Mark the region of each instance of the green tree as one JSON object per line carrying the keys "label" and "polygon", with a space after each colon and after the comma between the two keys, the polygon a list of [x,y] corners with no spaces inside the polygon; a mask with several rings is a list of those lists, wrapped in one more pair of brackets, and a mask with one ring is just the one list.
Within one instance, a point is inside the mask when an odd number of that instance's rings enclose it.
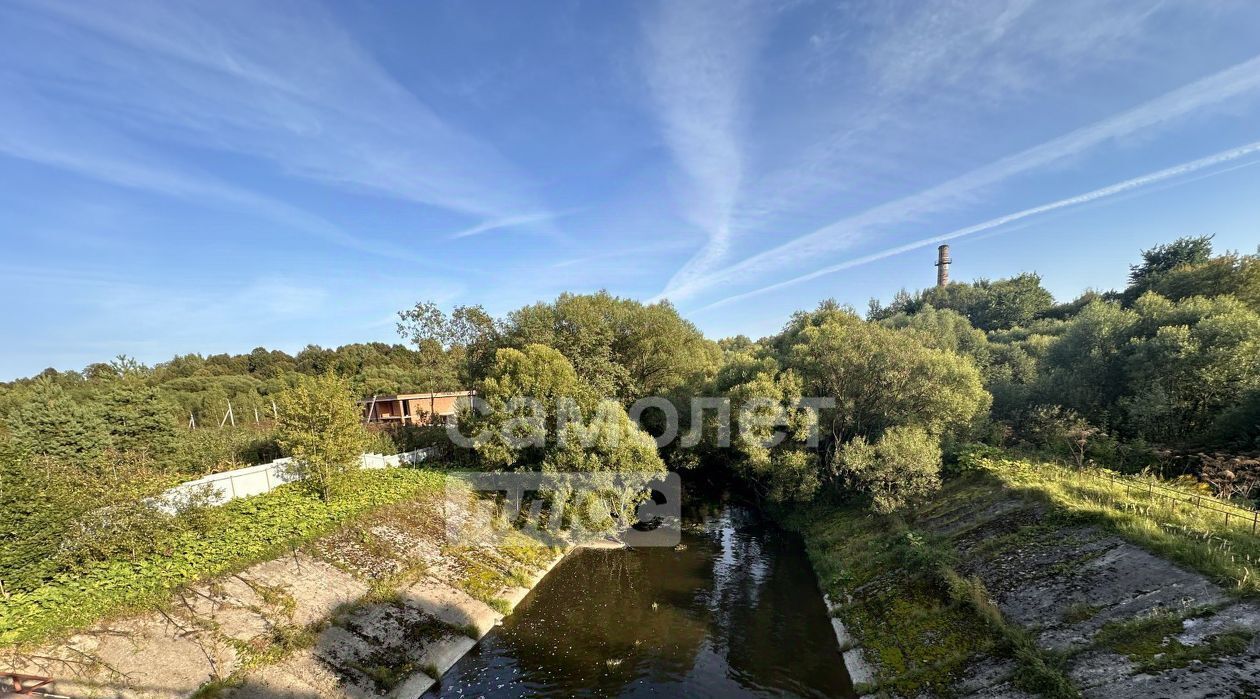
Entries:
{"label": "green tree", "polygon": [[937,436],[961,434],[989,408],[991,398],[983,387],[980,373],[972,359],[926,346],[916,333],[901,332],[863,321],[851,312],[823,310],[800,316],[774,341],[780,348],[781,365],[801,375],[806,395],[831,397],[837,401],[836,409],[825,411],[823,425],[839,443],[858,435],[873,436],[898,425],[917,425]]}
{"label": "green tree", "polygon": [[[837,479],[835,453],[856,440],[872,446],[893,429],[913,428],[940,449],[941,440],[965,435],[985,413],[991,401],[975,363],[967,357],[930,346],[921,330],[895,329],[859,319],[853,312],[827,301],[814,311],[795,314],[785,329],[753,352],[731,355],[715,386],[732,397],[732,411],[740,416],[740,435],[734,442],[737,459],[734,467],[750,481],[755,489],[773,501],[808,501],[826,482],[853,489],[857,480]],[[835,400],[835,407],[814,410],[800,402],[801,396]],[[907,492],[913,492],[913,485],[931,484],[931,479],[914,479]],[[751,431],[744,422],[750,415],[756,418]],[[890,445],[903,447],[900,435]]]}
{"label": "green tree", "polygon": [[993,395],[993,412],[995,416],[1009,417],[1026,404],[1037,377],[1037,363],[1021,343],[1003,342],[992,342],[986,333],[972,326],[966,317],[955,311],[947,309],[940,310],[928,306],[913,315],[899,313],[880,322],[882,326],[918,332],[926,346],[970,357],[981,371],[985,387]]}
{"label": "green tree", "polygon": [[[732,446],[739,457],[732,465],[759,496],[773,502],[809,501],[822,484],[818,450],[809,448],[810,432],[817,424],[812,414],[800,404],[803,393],[803,382],[794,371],[777,371],[777,363],[768,359],[756,360],[749,357],[741,362],[754,372],[728,390],[737,423]],[[713,416],[714,423],[707,428],[710,432],[721,427]]]}
{"label": "green tree", "polygon": [[1171,243],[1157,246],[1142,252],[1142,262],[1130,267],[1129,281],[1131,287],[1136,287],[1137,295],[1145,291],[1145,285],[1157,276],[1182,266],[1202,264],[1208,261],[1212,255],[1212,236],[1198,236],[1196,237],[1182,237]]}
{"label": "green tree", "polygon": [[276,399],[279,410],[277,442],[287,455],[293,458],[294,467],[307,485],[326,501],[335,497],[340,489],[346,473],[359,467],[361,455],[370,438],[362,423],[362,411],[351,392],[347,381],[332,373],[313,377],[299,376],[293,387],[281,392]]}
{"label": "green tree", "polygon": [[58,458],[34,455],[0,439],[0,512],[0,577],[9,592],[34,589],[60,571],[74,570],[87,563],[115,558],[133,558],[155,550],[174,533],[170,519],[144,501],[172,483],[154,470],[146,453],[103,449],[88,462],[81,458]]}
{"label": "green tree", "polygon": [[1124,365],[1126,393],[1117,403],[1125,428],[1132,434],[1163,443],[1188,443],[1207,435],[1216,419],[1242,402],[1248,391],[1260,389],[1260,315],[1229,295],[1212,299],[1193,297],[1176,303],[1149,293],[1138,300],[1134,308],[1139,317],[1138,332],[1125,347],[1126,360]]}
{"label": "green tree", "polygon": [[540,344],[555,348],[567,358],[583,381],[602,397],[614,398],[628,404],[640,397],[669,394],[699,377],[712,377],[720,361],[721,350],[678,314],[668,302],[646,305],[601,292],[587,295],[563,294],[552,303],[538,303],[510,313],[504,326],[503,345],[519,348],[529,344]]}
{"label": "green tree", "polygon": [[109,437],[97,407],[69,394],[58,384],[46,378],[36,381],[30,394],[9,420],[12,437],[16,445],[33,455],[65,459],[91,459],[109,445]]}
{"label": "green tree", "polygon": [[1243,302],[1254,310],[1260,311],[1260,256],[1241,256],[1231,253],[1199,263],[1183,265],[1157,275],[1142,285],[1146,290],[1175,301],[1181,300],[1195,296],[1212,297],[1231,295]]}
{"label": "green tree", "polygon": [[499,349],[488,376],[476,386],[477,394],[487,405],[487,415],[472,413],[461,419],[468,433],[483,435],[474,448],[486,466],[497,468],[521,465],[536,470],[558,440],[560,424],[558,410],[571,403],[577,409],[590,414],[598,403],[596,395],[579,378],[573,367],[558,350],[534,343],[519,350],[512,348]]}
{"label": "green tree", "polygon": [[1066,324],[1060,336],[1051,343],[1047,351],[1037,393],[1042,403],[1057,404],[1077,411],[1094,424],[1106,424],[1111,407],[1124,394],[1127,385],[1124,370],[1124,348],[1135,331],[1138,320],[1138,315],[1114,302],[1094,301]]}
{"label": "green tree", "polygon": [[928,307],[953,310],[966,317],[973,326],[985,331],[1007,329],[1026,324],[1054,307],[1054,297],[1041,284],[1041,277],[1034,273],[1024,273],[1011,278],[994,281],[983,279],[969,283],[952,283],[944,287],[934,287],[922,290],[912,296],[902,289],[887,308],[872,300],[867,318],[873,320],[884,320],[900,314],[915,315]]}
{"label": "green tree", "polygon": [[984,292],[979,302],[968,314],[975,326],[985,331],[1024,325],[1050,309],[1054,303],[1054,298],[1041,284],[1041,277],[1034,273],[1024,273],[1011,278],[988,283],[983,281],[976,283]]}
{"label": "green tree", "polygon": [[110,386],[98,400],[107,431],[109,444],[117,449],[125,451],[148,451],[153,458],[162,459],[168,455],[174,444],[176,427],[174,422],[172,406],[165,401],[156,389],[146,385],[137,377],[125,376],[110,383]]}
{"label": "green tree", "polygon": [[1248,391],[1231,407],[1215,418],[1211,430],[1207,436],[1207,442],[1231,448],[1260,450],[1260,389],[1253,389]]}
{"label": "green tree", "polygon": [[497,351],[487,377],[477,385],[478,396],[484,400],[488,408],[483,414],[471,409],[461,416],[460,429],[464,434],[476,437],[473,448],[479,467],[605,476],[617,503],[610,516],[625,517],[641,500],[646,479],[664,474],[665,468],[652,437],[632,422],[619,402],[600,398],[558,350],[533,343],[521,349],[504,348]]}
{"label": "green tree", "polygon": [[488,363],[493,360],[493,352],[499,342],[500,324],[480,306],[456,306],[448,317],[436,303],[425,301],[398,313],[397,330],[401,336],[410,341],[422,352],[445,348],[450,352],[452,361],[463,368],[463,381],[471,381],[483,374]]}

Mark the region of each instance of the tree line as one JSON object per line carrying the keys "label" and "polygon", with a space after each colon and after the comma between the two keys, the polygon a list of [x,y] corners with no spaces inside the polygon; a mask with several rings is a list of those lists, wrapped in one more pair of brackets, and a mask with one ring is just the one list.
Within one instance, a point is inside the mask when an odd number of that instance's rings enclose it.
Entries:
{"label": "tree line", "polygon": [[[25,565],[57,571],[79,559],[117,555],[120,545],[55,557],[71,526],[90,529],[93,512],[134,502],[173,480],[288,453],[310,466],[320,496],[335,497],[338,473],[360,449],[401,450],[403,436],[363,433],[353,399],[381,393],[474,388],[493,410],[464,415],[460,425],[492,436],[450,457],[463,467],[588,473],[657,472],[706,468],[726,471],[767,504],[790,504],[824,497],[857,498],[884,512],[929,495],[972,443],[1051,450],[1072,461],[1133,470],[1155,465],[1160,447],[1250,450],[1260,448],[1260,255],[1215,254],[1209,237],[1194,237],[1147,249],[1131,269],[1127,288],[1057,302],[1034,273],[898,293],[887,305],[873,300],[864,314],[830,300],[791,316],[778,334],[763,338],[708,339],[667,302],[646,304],[605,293],[567,294],[495,317],[476,305],[445,310],[427,301],[399,313],[401,344],[369,343],[327,349],[311,346],[293,356],[260,348],[244,355],[184,355],[150,368],[124,358],[75,372],[51,371],[0,386],[0,506],[13,514],[0,531],[6,550],[23,552],[0,564],[0,579]],[[635,401],[652,395],[672,403],[692,441],[654,442],[663,431],[662,410],[650,409],[630,420]],[[690,400],[697,396],[726,398],[741,422],[726,425],[715,411],[693,413]],[[218,428],[230,400],[239,425]],[[801,401],[826,396],[830,405],[813,409]],[[535,397],[542,409],[515,400]],[[190,416],[204,429],[187,429]]]}

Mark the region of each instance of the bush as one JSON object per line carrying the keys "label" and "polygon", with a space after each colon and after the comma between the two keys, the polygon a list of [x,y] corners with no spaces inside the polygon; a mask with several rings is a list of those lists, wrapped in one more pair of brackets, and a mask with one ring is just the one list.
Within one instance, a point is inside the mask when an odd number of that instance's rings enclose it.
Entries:
{"label": "bush", "polygon": [[173,471],[190,476],[201,476],[272,461],[282,456],[282,452],[276,440],[276,433],[273,427],[251,425],[238,427],[203,427],[193,430],[181,431],[174,440],[174,446],[170,456],[164,459]]}
{"label": "bush", "polygon": [[448,447],[451,443],[444,425],[368,425],[367,429],[370,439],[367,451],[378,453],[391,454],[407,452],[434,447]]}
{"label": "bush", "polygon": [[1068,460],[1079,468],[1084,466],[1087,460],[1089,447],[1093,442],[1106,436],[1101,430],[1091,425],[1074,410],[1057,405],[1040,405],[1029,410],[1022,421],[1023,433],[1036,447],[1046,450]]}
{"label": "bush", "polygon": [[873,511],[884,514],[889,513],[905,504],[907,500],[933,492],[941,486],[939,476],[942,457],[938,439],[922,428],[915,426],[892,427],[873,445],[863,437],[859,437],[844,445],[835,453],[834,466],[853,489],[870,497]]}
{"label": "bush", "polygon": [[1260,449],[1260,388],[1249,392],[1234,406],[1216,417],[1207,439],[1210,444],[1242,449]]}
{"label": "bush", "polygon": [[947,460],[942,467],[941,475],[946,478],[952,478],[965,473],[982,469],[987,460],[1001,458],[1007,453],[1002,448],[980,443],[969,443],[961,446],[952,459]]}
{"label": "bush", "polygon": [[32,456],[12,449],[0,451],[0,468],[4,473],[4,487],[0,489],[0,545],[0,577],[9,591],[31,589],[53,575],[70,573],[98,561],[112,558],[133,560],[158,550],[175,530],[169,518],[141,502],[171,484],[171,479],[157,471],[144,453],[122,452],[107,449],[91,461]]}

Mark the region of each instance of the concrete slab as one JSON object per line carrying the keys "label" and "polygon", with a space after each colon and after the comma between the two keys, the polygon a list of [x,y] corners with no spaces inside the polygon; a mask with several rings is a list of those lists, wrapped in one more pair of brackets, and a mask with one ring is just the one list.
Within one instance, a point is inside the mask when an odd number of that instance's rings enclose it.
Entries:
{"label": "concrete slab", "polygon": [[263,667],[249,675],[241,686],[231,690],[231,696],[237,699],[271,699],[279,697],[297,699],[309,699],[315,697],[345,696],[366,699],[374,695],[356,686],[346,685],[313,650],[302,650],[275,664]]}
{"label": "concrete slab", "polygon": [[851,649],[855,644],[855,640],[840,619],[832,617],[831,622],[838,646],[841,652]]}
{"label": "concrete slab", "polygon": [[851,680],[855,687],[861,685],[873,685],[876,681],[874,669],[865,658],[862,649],[855,648],[843,653],[843,660]]}
{"label": "concrete slab", "polygon": [[529,593],[532,589],[525,587],[512,587],[503,592],[499,597],[506,601],[510,608],[514,610]]}
{"label": "concrete slab", "polygon": [[503,616],[484,603],[468,595],[461,590],[431,579],[425,579],[405,589],[401,594],[402,602],[457,628],[475,627],[479,639],[490,631]]}
{"label": "concrete slab", "polygon": [[389,699],[420,699],[424,693],[436,683],[436,680],[421,672],[414,675],[409,678],[388,694]]}
{"label": "concrete slab", "polygon": [[293,623],[304,626],[328,617],[341,605],[356,600],[368,592],[367,585],[328,563],[313,558],[303,553],[293,555],[255,565],[243,572],[241,576],[255,585],[260,584],[284,590],[295,602],[292,618]]}
{"label": "concrete slab", "polygon": [[107,628],[74,637],[64,650],[60,657],[91,657],[99,663],[99,669],[83,677],[60,680],[57,691],[74,696],[95,697],[120,697],[154,699],[186,696],[205,682],[227,676],[236,669],[237,658],[234,649],[204,629],[184,625],[178,620],[154,613],[137,618],[113,623]]}
{"label": "concrete slab", "polygon": [[476,645],[476,641],[465,636],[451,636],[447,638],[436,641],[425,646],[421,659],[422,664],[431,666],[436,669],[439,678],[446,673],[454,664]]}
{"label": "concrete slab", "polygon": [[218,633],[225,637],[245,642],[266,634],[278,623],[288,622],[281,608],[262,599],[253,588],[237,577],[232,576],[210,584],[203,584],[179,593],[175,610],[182,618],[200,623],[208,623]]}

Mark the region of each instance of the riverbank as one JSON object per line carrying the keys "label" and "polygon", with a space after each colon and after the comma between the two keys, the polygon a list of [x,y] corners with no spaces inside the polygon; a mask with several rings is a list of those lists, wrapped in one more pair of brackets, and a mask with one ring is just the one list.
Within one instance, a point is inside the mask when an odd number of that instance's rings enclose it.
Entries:
{"label": "riverbank", "polygon": [[[855,507],[816,507],[794,514],[788,522],[802,532],[819,579],[854,645],[849,656],[870,667],[870,680],[859,683],[858,691],[885,696],[971,696],[1202,697],[1252,692],[1260,669],[1260,614],[1242,555],[1228,552],[1228,541],[1242,532],[1205,520],[1188,508],[1163,508],[1146,493],[1096,482],[1056,465],[1010,459],[985,459],[972,471],[952,480],[926,504],[898,517],[880,517]],[[1164,515],[1181,520],[1157,522]]]}
{"label": "riverbank", "polygon": [[[58,692],[82,697],[283,696],[416,696],[511,610],[564,554],[562,550],[542,547],[529,540],[495,539],[492,545],[448,545],[448,518],[461,512],[466,502],[453,502],[440,474],[412,475],[430,486],[411,490],[410,497],[367,512],[321,536],[293,546],[281,556],[184,587],[148,611],[116,616],[56,641],[12,650],[5,669],[56,677]],[[270,494],[253,504],[264,505],[278,494]],[[398,474],[368,477],[396,479]]]}
{"label": "riverbank", "polygon": [[100,560],[85,562],[56,574],[29,589],[9,589],[0,607],[0,648],[8,650],[50,643],[96,623],[169,606],[172,595],[182,587],[245,569],[250,565],[291,552],[378,509],[419,497],[432,497],[444,490],[444,475],[432,470],[400,468],[356,471],[348,475],[342,496],[327,502],[297,485],[284,485],[267,494],[196,511],[195,526],[169,519],[164,525],[178,533],[153,551],[131,556],[125,548]]}

